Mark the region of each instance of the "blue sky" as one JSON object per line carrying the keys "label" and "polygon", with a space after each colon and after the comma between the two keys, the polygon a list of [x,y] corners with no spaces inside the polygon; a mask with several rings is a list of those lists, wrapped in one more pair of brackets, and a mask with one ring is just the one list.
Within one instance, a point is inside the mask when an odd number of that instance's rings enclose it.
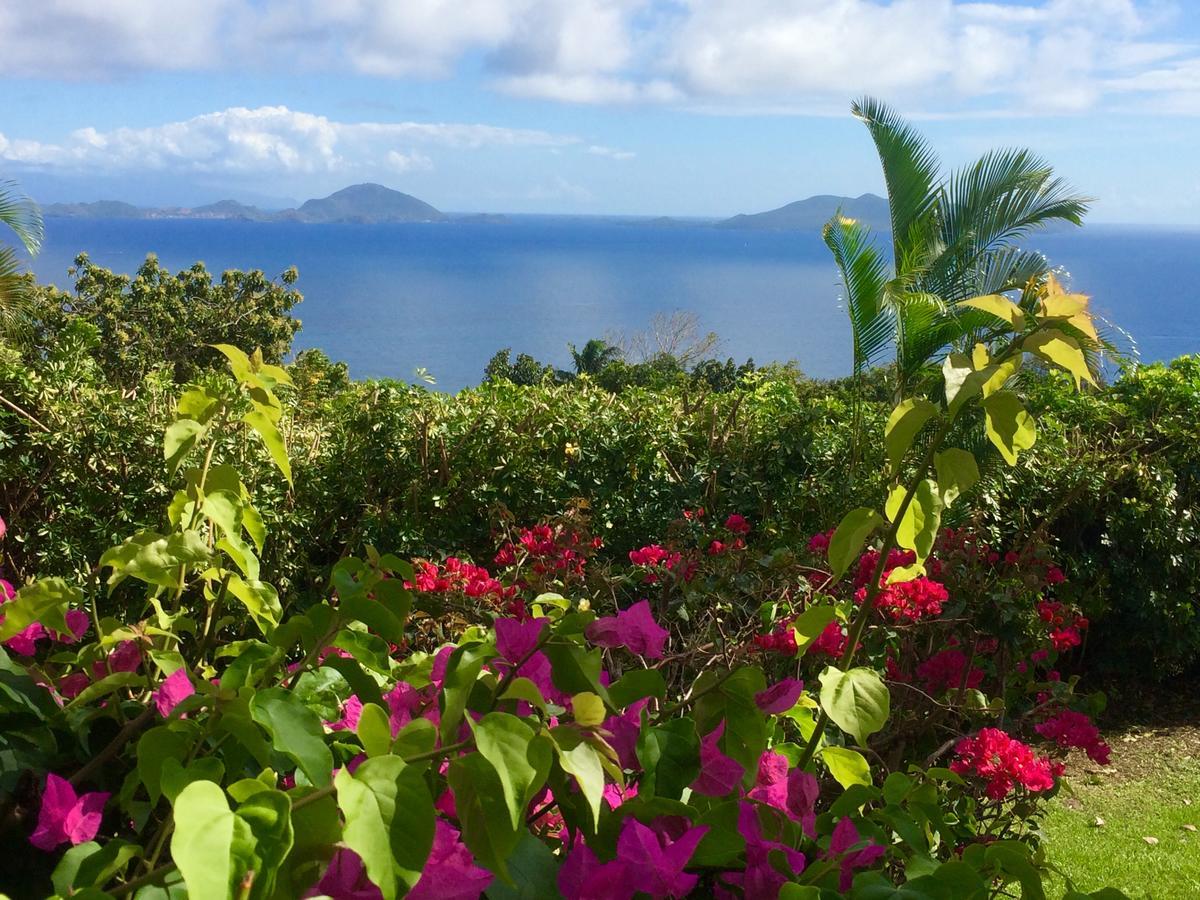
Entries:
{"label": "blue sky", "polygon": [[1078,189],[1097,198],[1092,221],[1200,223],[1200,3],[1150,0],[1014,0],[1008,3],[937,0],[288,0],[19,0],[0,8],[0,72],[5,100],[0,126],[0,169],[44,202],[117,198],[148,205],[193,205],[227,197],[279,207],[359,181],[378,181],[452,211],[721,215],[771,208],[812,194],[880,192],[881,179],[866,132],[846,114],[850,99],[866,92],[886,100],[918,122],[951,167],[995,145],[1029,146],[1049,159]]}

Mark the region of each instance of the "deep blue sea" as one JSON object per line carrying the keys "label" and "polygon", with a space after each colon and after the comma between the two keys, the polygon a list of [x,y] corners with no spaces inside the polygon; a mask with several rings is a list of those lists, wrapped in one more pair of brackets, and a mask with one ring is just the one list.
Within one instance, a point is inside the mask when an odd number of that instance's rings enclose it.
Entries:
{"label": "deep blue sea", "polygon": [[[69,287],[67,268],[80,250],[105,267],[124,272],[134,271],[149,251],[175,270],[201,259],[212,270],[260,268],[272,276],[295,264],[304,301],[295,311],[304,323],[296,346],[317,347],[348,364],[355,378],[383,376],[412,381],[417,367],[427,368],[443,391],[477,383],[489,358],[503,346],[567,368],[567,343],[645,327],[654,313],[687,310],[698,316],[702,329],[720,334],[722,355],[762,362],[794,360],[810,376],[845,375],[849,366],[849,333],[830,256],[818,235],[717,229],[701,224],[665,228],[638,221],[575,217],[513,216],[508,223],[314,225],[183,220],[46,220],[47,241],[34,266],[40,280]],[[1200,351],[1200,230],[1093,226],[1078,231],[1037,236],[1028,243],[1071,272],[1073,288],[1093,295],[1093,309],[1130,333],[1146,361]]]}

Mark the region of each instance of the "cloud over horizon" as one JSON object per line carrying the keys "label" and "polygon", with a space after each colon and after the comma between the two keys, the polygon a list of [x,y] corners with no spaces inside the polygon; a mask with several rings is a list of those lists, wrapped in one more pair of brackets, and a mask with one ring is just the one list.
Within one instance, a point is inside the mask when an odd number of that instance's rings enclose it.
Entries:
{"label": "cloud over horizon", "polygon": [[36,170],[77,172],[98,171],[112,172],[148,170],[198,173],[369,174],[373,172],[400,173],[431,169],[435,164],[429,153],[440,150],[471,150],[490,148],[578,149],[584,153],[619,160],[633,158],[632,152],[588,143],[578,136],[533,129],[506,128],[483,124],[404,122],[344,122],[282,106],[253,108],[234,107],[156,126],[101,131],[89,126],[76,129],[61,143],[9,138],[0,132],[0,160]]}
{"label": "cloud over horizon", "polygon": [[467,0],[343,0],[176,0],[167,7],[155,0],[57,0],[42,4],[10,4],[0,15],[0,74],[62,80],[105,80],[146,72],[258,71],[345,72],[375,77],[445,79],[470,70],[494,90],[515,96],[579,104],[666,104],[709,111],[761,110],[792,113],[842,111],[846,96],[873,91],[926,113],[978,112],[980,108],[1012,114],[1071,113],[1106,107],[1200,114],[1200,46],[1177,35],[1180,5],[1150,0],[1038,0],[1018,5],[947,0]]}

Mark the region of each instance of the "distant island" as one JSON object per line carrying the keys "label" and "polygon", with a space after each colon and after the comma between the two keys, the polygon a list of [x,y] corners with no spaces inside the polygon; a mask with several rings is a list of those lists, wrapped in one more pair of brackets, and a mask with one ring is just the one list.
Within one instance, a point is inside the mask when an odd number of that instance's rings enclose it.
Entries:
{"label": "distant island", "polygon": [[[413,196],[378,184],[364,183],[349,186],[322,198],[309,199],[298,207],[279,210],[266,210],[231,199],[195,207],[148,208],[114,200],[80,203],[54,203],[44,207],[43,214],[48,217],[107,219],[197,219],[257,222],[341,223],[454,222],[488,224],[504,224],[511,221],[506,215],[486,213],[448,214]],[[633,218],[630,222],[658,228],[709,227],[732,229],[818,232],[837,211],[877,231],[890,230],[889,204],[883,197],[867,193],[855,198],[831,195],[820,195],[793,202],[774,210],[713,221],[660,217],[647,220]]]}
{"label": "distant island", "polygon": [[42,213],[47,217],[160,219],[173,218],[233,220],[260,222],[345,223],[433,222],[447,220],[448,216],[431,205],[412,196],[378,184],[364,183],[346,187],[326,197],[310,199],[297,208],[269,211],[228,199],[199,207],[145,208],[118,201],[101,201],[90,203],[57,203],[45,206]]}
{"label": "distant island", "polygon": [[873,230],[883,231],[890,230],[890,214],[887,200],[870,192],[855,198],[831,195],[819,195],[793,202],[776,209],[755,214],[742,214],[716,223],[716,227],[731,229],[818,231],[839,211],[845,216],[855,219]]}

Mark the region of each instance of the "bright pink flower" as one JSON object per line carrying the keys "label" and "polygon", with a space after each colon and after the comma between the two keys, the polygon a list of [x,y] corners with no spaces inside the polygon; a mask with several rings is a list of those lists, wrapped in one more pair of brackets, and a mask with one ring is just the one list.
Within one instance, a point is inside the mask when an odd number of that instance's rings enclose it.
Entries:
{"label": "bright pink flower", "polygon": [[804,681],[792,678],[785,678],[769,688],[755,695],[755,702],[764,713],[771,714],[778,714],[786,712],[794,707],[803,691]]}
{"label": "bright pink flower", "polygon": [[726,545],[722,542],[718,540],[712,540],[706,551],[709,556],[716,556],[721,554],[726,550]]}
{"label": "bright pink flower", "polygon": [[340,846],[335,851],[319,882],[304,894],[305,898],[329,896],[333,900],[382,900],[383,895],[379,888],[370,881],[361,858],[354,851]]}
{"label": "bright pink flower", "polygon": [[5,520],[2,518],[0,518],[0,541],[4,538],[7,532],[7,526]]}
{"label": "bright pink flower", "polygon": [[822,554],[827,552],[835,528],[826,532],[813,535],[810,539],[808,546],[809,551],[816,554]]}
{"label": "bright pink flower", "polygon": [[419,880],[410,892],[406,895],[409,900],[476,900],[495,878],[492,873],[476,865],[468,848],[461,842],[459,831],[439,817],[436,821],[436,829],[432,848]]}
{"label": "bright pink flower", "polygon": [[651,612],[648,601],[643,600],[626,609],[619,611],[615,617],[602,617],[591,623],[586,630],[586,636],[594,645],[611,648],[624,647],[636,654],[651,659],[660,659],[663,655],[663,648],[670,632],[658,625]]}
{"label": "bright pink flower", "polygon": [[869,866],[886,852],[884,847],[871,841],[864,847],[851,853],[846,852],[859,843],[861,839],[856,827],[848,816],[843,816],[834,829],[826,859],[834,859],[841,856],[839,891],[846,892],[852,886],[853,870]]}
{"label": "bright pink flower", "polygon": [[341,706],[341,717],[337,720],[324,723],[333,731],[347,730],[356,731],[363,707],[361,700],[355,695],[351,695]]}
{"label": "bright pink flower", "polygon": [[750,900],[775,900],[783,885],[791,879],[779,872],[771,858],[772,854],[786,862],[793,875],[798,875],[804,870],[806,863],[804,855],[784,843],[766,839],[763,835],[757,809],[753,804],[743,801],[739,808],[738,830],[746,843],[746,866],[742,872],[728,873],[721,876],[721,880],[726,884],[738,886],[741,892],[737,896]]}
{"label": "bright pink flower", "polygon": [[731,532],[738,535],[747,535],[752,528],[746,518],[740,514],[735,513],[728,516],[725,522],[725,528]]}
{"label": "bright pink flower", "polygon": [[[3,642],[5,647],[22,656],[33,656],[36,652],[37,641],[48,636],[47,631],[41,623],[33,622],[13,637]],[[0,622],[4,617],[0,616]]]}
{"label": "bright pink flower", "polygon": [[678,838],[671,840],[663,833],[647,826],[631,816],[624,821],[617,845],[617,856],[625,864],[630,886],[636,891],[645,893],[655,898],[682,898],[687,896],[697,884],[699,876],[686,874],[684,870],[701,840],[709,829],[708,825],[687,828]]}
{"label": "bright pink flower", "polygon": [[1030,747],[997,728],[984,728],[975,736],[962,739],[955,748],[956,757],[949,766],[956,773],[973,775],[987,781],[985,792],[992,800],[1003,800],[1018,783],[1031,792],[1040,792],[1053,788],[1056,769],[1046,758],[1036,756]]}
{"label": "bright pink flower", "polygon": [[[930,694],[939,695],[951,690],[955,690],[964,685],[964,671],[968,661],[966,655],[960,651],[954,649],[941,651],[918,665],[916,669],[916,676],[923,681],[925,690]],[[976,667],[966,672],[965,687],[969,689],[976,689],[982,682],[985,673]]]}
{"label": "bright pink flower", "polygon": [[1035,726],[1035,731],[1044,738],[1055,742],[1059,747],[1064,749],[1073,747],[1081,749],[1095,762],[1101,765],[1109,765],[1111,749],[1102,739],[1098,730],[1087,715],[1071,710],[1066,710]]}
{"label": "bright pink flower", "polygon": [[700,760],[700,773],[690,786],[693,791],[707,796],[722,797],[731,793],[742,781],[745,771],[743,766],[720,750],[719,742],[727,724],[723,719],[717,728],[701,739]]}
{"label": "bright pink flower", "polygon": [[747,796],[787,813],[791,818],[800,822],[805,833],[811,837],[815,836],[815,805],[820,790],[818,781],[813,775],[798,768],[788,770],[790,765],[786,757],[768,749],[760,756],[756,785]]}
{"label": "bright pink flower", "polygon": [[1065,580],[1065,576],[1061,569],[1056,566],[1052,566],[1047,569],[1045,579],[1048,585],[1053,585],[1062,584]]}
{"label": "bright pink flower", "polygon": [[180,668],[167,677],[153,693],[154,703],[160,715],[164,717],[169,716],[176,706],[185,699],[196,692],[185,668]]}
{"label": "bright pink flower", "polygon": [[649,703],[648,698],[637,701],[626,708],[621,714],[608,717],[602,725],[602,729],[609,733],[608,743],[617,753],[619,765],[624,769],[636,771],[641,768],[636,752],[636,747],[641,728],[641,712]]}
{"label": "bright pink flower", "polygon": [[66,610],[65,619],[69,631],[65,634],[48,630],[44,631],[48,636],[57,641],[66,644],[72,644],[82,637],[90,625],[90,618],[85,611],[76,609]]}
{"label": "bright pink flower", "polygon": [[601,864],[594,853],[580,837],[566,856],[558,874],[557,885],[565,900],[633,900],[634,888],[630,885],[626,864],[619,858]]}
{"label": "bright pink flower", "polygon": [[637,796],[638,792],[637,783],[629,783],[623,787],[614,782],[606,782],[602,793],[602,797],[611,810],[615,810],[625,802]]}
{"label": "bright pink flower", "polygon": [[93,839],[98,832],[102,819],[104,806],[111,795],[106,792],[90,792],[79,796],[68,781],[50,772],[42,797],[37,825],[29,841],[39,849],[50,851],[67,842],[76,845]]}
{"label": "bright pink flower", "polygon": [[57,684],[57,690],[60,696],[66,699],[72,699],[80,694],[91,682],[90,676],[83,672],[78,672],[62,677]]}
{"label": "bright pink flower", "polygon": [[497,650],[501,659],[491,665],[501,676],[514,664],[523,660],[516,675],[532,680],[547,700],[555,701],[563,699],[563,695],[557,690],[552,681],[550,660],[540,650],[529,656],[536,646],[548,622],[545,618],[529,619],[522,621],[509,618],[499,618],[495,623]]}
{"label": "bright pink flower", "polygon": [[129,640],[124,641],[108,654],[106,661],[94,663],[92,667],[93,679],[100,680],[108,675],[120,672],[135,672],[141,667],[142,657],[137,641]]}

